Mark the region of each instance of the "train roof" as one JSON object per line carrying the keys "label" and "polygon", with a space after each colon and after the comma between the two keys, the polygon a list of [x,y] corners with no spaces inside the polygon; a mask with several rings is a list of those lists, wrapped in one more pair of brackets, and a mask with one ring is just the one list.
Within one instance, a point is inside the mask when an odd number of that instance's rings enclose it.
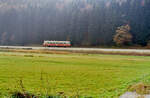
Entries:
{"label": "train roof", "polygon": [[71,42],[69,41],[51,41],[45,40],[44,43],[60,43],[71,44]]}
{"label": "train roof", "polygon": [[71,42],[69,41],[54,41],[44,40],[44,42]]}

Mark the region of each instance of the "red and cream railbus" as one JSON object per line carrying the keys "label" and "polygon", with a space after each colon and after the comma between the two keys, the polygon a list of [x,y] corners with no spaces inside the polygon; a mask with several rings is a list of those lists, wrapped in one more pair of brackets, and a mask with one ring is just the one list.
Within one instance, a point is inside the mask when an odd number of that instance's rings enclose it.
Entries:
{"label": "red and cream railbus", "polygon": [[69,41],[44,41],[43,46],[46,47],[70,47],[71,46],[71,42]]}

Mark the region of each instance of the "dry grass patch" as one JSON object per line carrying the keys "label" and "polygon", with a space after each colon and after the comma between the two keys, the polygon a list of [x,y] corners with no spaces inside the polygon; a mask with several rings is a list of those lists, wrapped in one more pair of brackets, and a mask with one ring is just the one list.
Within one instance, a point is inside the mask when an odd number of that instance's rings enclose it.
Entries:
{"label": "dry grass patch", "polygon": [[34,57],[34,55],[24,55],[24,57]]}
{"label": "dry grass patch", "polygon": [[149,85],[142,83],[137,83],[137,84],[130,86],[129,87],[129,91],[135,92],[139,94],[150,94],[150,85]]}
{"label": "dry grass patch", "polygon": [[146,53],[142,52],[144,53],[133,52],[129,52],[117,51],[86,51],[80,50],[82,51],[79,50],[75,51],[77,50],[73,51],[69,51],[75,53],[80,53],[93,54],[103,54],[116,55],[127,55],[140,56],[150,56],[150,53]]}
{"label": "dry grass patch", "polygon": [[43,49],[45,50],[33,50],[19,49],[6,49],[2,51],[5,52],[16,52],[29,53],[36,53],[49,54],[71,54],[71,52],[67,51],[61,51],[47,50]]}

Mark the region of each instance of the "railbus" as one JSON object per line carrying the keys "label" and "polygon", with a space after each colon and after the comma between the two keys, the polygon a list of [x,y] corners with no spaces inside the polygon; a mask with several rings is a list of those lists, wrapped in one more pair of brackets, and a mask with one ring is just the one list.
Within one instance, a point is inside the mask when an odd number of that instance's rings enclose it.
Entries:
{"label": "railbus", "polygon": [[71,42],[69,41],[50,41],[46,40],[43,42],[43,46],[46,47],[70,47],[71,46]]}

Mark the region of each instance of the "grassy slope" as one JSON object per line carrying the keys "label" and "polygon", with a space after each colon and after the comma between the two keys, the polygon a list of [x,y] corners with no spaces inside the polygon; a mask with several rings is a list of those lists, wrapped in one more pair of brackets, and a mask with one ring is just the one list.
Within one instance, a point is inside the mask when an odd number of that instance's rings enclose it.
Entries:
{"label": "grassy slope", "polygon": [[19,79],[23,79],[23,82],[26,90],[34,93],[41,92],[47,92],[43,88],[47,88],[49,91],[49,93],[63,92],[67,95],[74,95],[78,93],[83,96],[92,96],[96,97],[99,96],[103,98],[110,98],[110,96],[115,97],[119,96],[121,93],[125,92],[126,88],[131,84],[136,82],[149,80],[150,70],[150,57],[134,56],[129,56],[107,55],[93,55],[71,54],[67,55],[59,54],[31,54],[35,56],[30,58],[30,54],[26,53],[12,53],[0,52],[0,89],[1,95],[6,94],[15,88]]}

